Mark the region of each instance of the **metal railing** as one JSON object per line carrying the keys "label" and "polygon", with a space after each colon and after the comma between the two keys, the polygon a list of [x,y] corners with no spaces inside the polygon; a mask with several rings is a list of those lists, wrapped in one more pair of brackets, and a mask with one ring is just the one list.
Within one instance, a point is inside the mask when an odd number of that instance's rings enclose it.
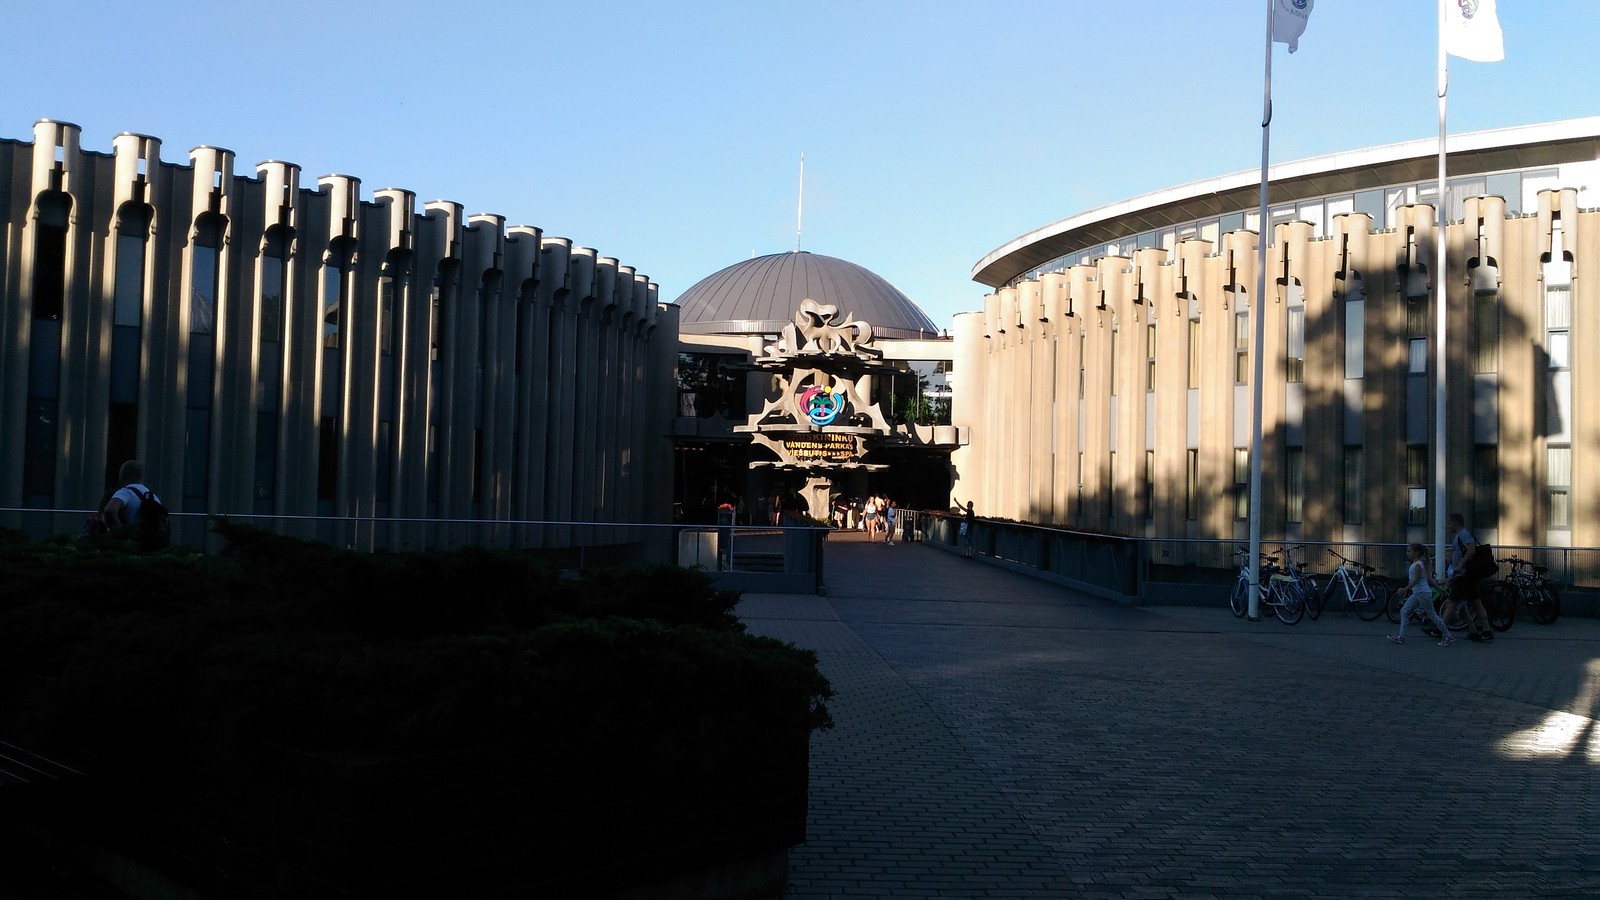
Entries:
{"label": "metal railing", "polygon": [[[463,518],[409,518],[370,516],[313,516],[188,513],[171,512],[172,543],[217,553],[224,543],[209,527],[214,519],[250,525],[274,532],[364,552],[410,552],[452,550],[470,546],[525,551],[566,569],[662,563],[701,568],[746,589],[793,590],[796,585],[815,593],[822,585],[823,544],[829,529],[811,526],[751,526],[623,522],[617,523],[537,520],[490,520]],[[0,525],[17,529],[35,539],[76,535],[93,510],[84,509],[0,508]]]}

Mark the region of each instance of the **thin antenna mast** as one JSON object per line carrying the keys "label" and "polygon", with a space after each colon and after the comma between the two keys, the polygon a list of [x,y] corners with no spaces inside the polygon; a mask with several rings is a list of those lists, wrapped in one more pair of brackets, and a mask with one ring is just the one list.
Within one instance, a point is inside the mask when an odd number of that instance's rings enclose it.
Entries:
{"label": "thin antenna mast", "polygon": [[801,250],[801,237],[803,229],[803,196],[804,174],[804,155],[803,151],[800,155],[799,185],[797,205],[796,253]]}

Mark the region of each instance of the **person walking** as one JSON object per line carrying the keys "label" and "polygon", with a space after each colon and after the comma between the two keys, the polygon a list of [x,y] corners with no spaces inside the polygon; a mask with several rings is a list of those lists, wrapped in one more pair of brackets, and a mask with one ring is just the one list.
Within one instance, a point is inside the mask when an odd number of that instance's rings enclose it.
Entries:
{"label": "person walking", "polygon": [[1410,543],[1406,551],[1409,581],[1407,587],[1411,591],[1401,610],[1398,633],[1387,636],[1389,640],[1398,644],[1404,644],[1406,627],[1414,611],[1420,608],[1431,620],[1439,631],[1440,637],[1438,645],[1442,647],[1452,645],[1455,637],[1448,632],[1444,620],[1434,608],[1433,595],[1437,582],[1425,564],[1426,548],[1420,543]]}
{"label": "person walking", "polygon": [[869,495],[864,504],[863,513],[864,524],[867,540],[870,542],[876,539],[877,529],[877,517],[878,501],[876,495]]}
{"label": "person walking", "polygon": [[1475,553],[1483,552],[1482,547],[1465,527],[1464,517],[1459,513],[1451,513],[1447,519],[1447,528],[1453,539],[1448,549],[1446,574],[1450,588],[1450,596],[1444,605],[1443,618],[1446,623],[1451,620],[1459,604],[1468,603],[1468,627],[1472,630],[1467,639],[1479,643],[1493,641],[1488,615],[1481,596],[1483,579],[1469,574]]}
{"label": "person walking", "polygon": [[894,502],[891,498],[883,498],[883,514],[886,545],[894,545],[893,540],[897,514]]}

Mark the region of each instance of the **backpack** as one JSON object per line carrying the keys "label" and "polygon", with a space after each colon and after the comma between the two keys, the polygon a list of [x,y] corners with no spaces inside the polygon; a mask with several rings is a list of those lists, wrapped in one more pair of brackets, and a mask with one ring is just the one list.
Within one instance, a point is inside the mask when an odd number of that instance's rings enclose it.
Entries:
{"label": "backpack", "polygon": [[170,513],[152,491],[134,489],[140,496],[139,518],[135,526],[135,538],[141,549],[150,551],[163,549],[170,545]]}
{"label": "backpack", "polygon": [[1480,580],[1494,576],[1498,569],[1498,565],[1494,559],[1492,546],[1486,543],[1479,543],[1470,560],[1465,574],[1471,578]]}

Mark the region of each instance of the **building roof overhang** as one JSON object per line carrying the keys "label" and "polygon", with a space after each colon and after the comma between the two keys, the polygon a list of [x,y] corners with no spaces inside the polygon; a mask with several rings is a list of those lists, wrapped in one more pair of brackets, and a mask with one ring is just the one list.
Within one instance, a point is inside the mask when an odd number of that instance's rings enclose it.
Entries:
{"label": "building roof overhang", "polygon": [[[1259,168],[1169,188],[1096,208],[1021,235],[985,255],[972,269],[972,280],[998,289],[1030,270],[1075,251],[1150,231],[1259,206],[1260,174]],[[1274,165],[1268,169],[1268,202],[1272,205],[1329,194],[1350,192],[1437,178],[1437,138],[1381,146]],[[1600,116],[1449,136],[1446,145],[1449,175],[1458,176],[1600,159]]]}

